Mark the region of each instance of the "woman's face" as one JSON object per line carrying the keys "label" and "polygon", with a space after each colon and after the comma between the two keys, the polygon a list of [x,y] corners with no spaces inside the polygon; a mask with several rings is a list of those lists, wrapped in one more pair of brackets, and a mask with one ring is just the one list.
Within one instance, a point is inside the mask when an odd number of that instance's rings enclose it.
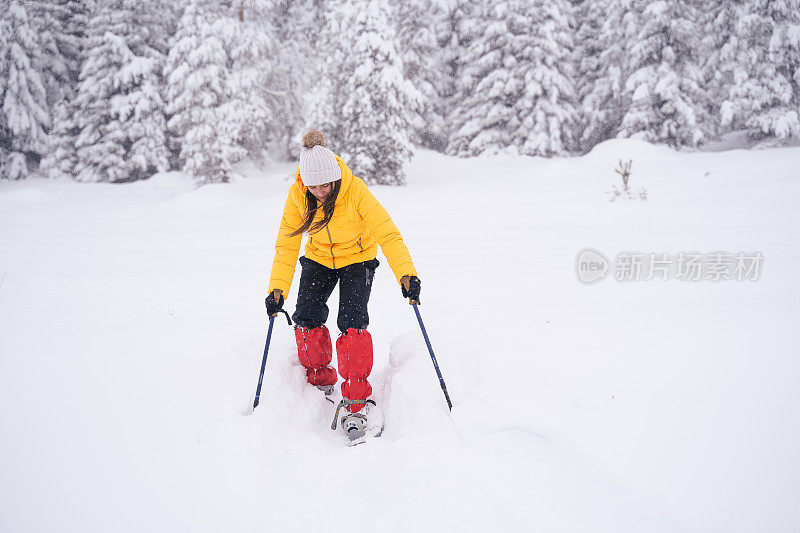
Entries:
{"label": "woman's face", "polygon": [[330,194],[332,190],[332,184],[330,183],[316,186],[309,186],[308,189],[317,199],[320,202],[324,202],[325,200]]}

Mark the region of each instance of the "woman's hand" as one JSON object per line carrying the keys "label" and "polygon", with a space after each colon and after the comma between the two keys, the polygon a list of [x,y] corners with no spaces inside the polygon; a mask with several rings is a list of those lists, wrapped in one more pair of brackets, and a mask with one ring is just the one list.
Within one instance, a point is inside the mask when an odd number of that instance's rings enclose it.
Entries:
{"label": "woman's hand", "polygon": [[421,282],[417,276],[410,276],[406,275],[401,278],[401,289],[404,298],[410,298],[409,302],[411,305],[416,304],[420,304],[419,298],[421,289]]}
{"label": "woman's hand", "polygon": [[278,289],[274,289],[272,293],[265,299],[265,303],[268,314],[271,317],[276,317],[284,302],[284,299],[282,295],[282,290]]}

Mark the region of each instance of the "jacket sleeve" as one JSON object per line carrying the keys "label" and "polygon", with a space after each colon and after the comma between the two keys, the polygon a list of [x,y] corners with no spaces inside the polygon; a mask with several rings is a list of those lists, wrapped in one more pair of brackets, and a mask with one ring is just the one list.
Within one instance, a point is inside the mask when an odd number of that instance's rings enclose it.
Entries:
{"label": "jacket sleeve", "polygon": [[404,242],[398,229],[383,206],[378,201],[361,179],[354,177],[354,183],[357,188],[356,201],[356,208],[368,228],[382,249],[398,282],[405,275],[416,276],[417,274],[408,249]]}
{"label": "jacket sleeve", "polygon": [[294,274],[302,238],[302,234],[291,237],[288,235],[301,226],[302,222],[302,206],[298,204],[303,197],[296,192],[296,184],[293,184],[289,192],[284,209],[275,246],[276,253],[274,259],[270,276],[269,291],[271,292],[275,289],[282,289],[285,300],[287,298]]}

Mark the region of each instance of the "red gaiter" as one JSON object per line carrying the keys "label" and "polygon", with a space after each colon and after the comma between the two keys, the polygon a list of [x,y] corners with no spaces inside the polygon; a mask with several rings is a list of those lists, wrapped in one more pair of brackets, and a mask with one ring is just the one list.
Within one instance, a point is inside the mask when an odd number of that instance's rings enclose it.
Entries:
{"label": "red gaiter", "polygon": [[[343,397],[353,400],[358,399],[366,399],[372,394],[372,388],[367,379],[371,371],[373,362],[373,353],[371,336],[367,331],[350,328],[347,332],[339,336],[336,343],[339,373],[345,381],[341,384],[341,390]],[[346,407],[351,412],[356,412],[362,409],[363,404],[351,404]]]}
{"label": "red gaiter", "polygon": [[308,382],[313,385],[334,385],[338,379],[335,371],[330,365],[332,358],[332,347],[330,335],[325,325],[315,328],[295,327],[295,334],[298,350],[298,356],[301,363],[306,370]]}

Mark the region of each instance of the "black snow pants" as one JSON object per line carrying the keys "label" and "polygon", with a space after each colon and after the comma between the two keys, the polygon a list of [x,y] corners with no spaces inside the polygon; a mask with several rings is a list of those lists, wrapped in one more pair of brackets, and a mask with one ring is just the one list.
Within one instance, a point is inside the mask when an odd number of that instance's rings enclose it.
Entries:
{"label": "black snow pants", "polygon": [[326,323],[329,313],[327,302],[338,281],[340,285],[339,306],[337,324],[340,331],[344,333],[350,328],[366,329],[369,323],[369,319],[367,307],[376,268],[379,266],[379,261],[375,259],[350,265],[336,269],[329,268],[303,256],[299,259],[302,269],[299,285],[296,309],[291,318],[300,326],[310,328],[319,327]]}

